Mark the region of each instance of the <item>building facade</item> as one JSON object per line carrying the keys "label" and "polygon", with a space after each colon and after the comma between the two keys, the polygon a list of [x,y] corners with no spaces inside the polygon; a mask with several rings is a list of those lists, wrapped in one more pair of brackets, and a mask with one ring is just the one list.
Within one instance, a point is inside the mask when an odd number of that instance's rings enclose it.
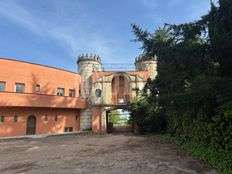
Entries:
{"label": "building facade", "polygon": [[155,78],[156,74],[156,60],[152,59],[148,60],[136,59],[135,63],[136,67],[136,71],[102,71],[102,63],[100,58],[95,56],[82,55],[77,58],[78,69],[77,73],[72,72],[52,67],[26,62],[0,58],[0,68],[1,72],[0,77],[0,137],[29,135],[36,134],[47,134],[69,132],[76,132],[82,130],[91,130],[97,133],[107,132],[107,112],[114,109],[129,109],[129,103],[136,97],[138,97],[140,92],[143,88],[148,78]]}

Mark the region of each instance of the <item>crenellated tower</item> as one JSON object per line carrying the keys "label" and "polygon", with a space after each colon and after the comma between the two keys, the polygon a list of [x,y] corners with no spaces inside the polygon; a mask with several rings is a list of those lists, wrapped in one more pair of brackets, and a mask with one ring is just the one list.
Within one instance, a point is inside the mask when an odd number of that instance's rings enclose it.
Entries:
{"label": "crenellated tower", "polygon": [[87,99],[88,105],[86,109],[81,111],[80,114],[80,126],[81,130],[90,130],[92,127],[92,82],[92,75],[94,71],[100,71],[102,68],[102,63],[100,57],[95,55],[90,54],[90,57],[87,53],[86,55],[82,54],[83,55],[78,56],[77,62],[78,68],[78,72],[81,76],[80,96],[80,97],[85,98]]}
{"label": "crenellated tower", "polygon": [[155,79],[157,75],[157,58],[156,56],[152,57],[149,57],[142,54],[138,57],[136,57],[135,62],[136,71],[147,71],[149,76],[151,79]]}

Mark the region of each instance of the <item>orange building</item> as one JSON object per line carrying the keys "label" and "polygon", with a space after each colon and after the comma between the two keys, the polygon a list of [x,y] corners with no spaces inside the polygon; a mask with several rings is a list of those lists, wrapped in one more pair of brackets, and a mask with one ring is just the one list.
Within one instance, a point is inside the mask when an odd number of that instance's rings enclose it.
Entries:
{"label": "orange building", "polygon": [[109,110],[126,107],[136,95],[133,89],[136,88],[142,89],[148,77],[151,77],[149,67],[153,67],[149,64],[141,64],[141,60],[136,60],[136,71],[128,72],[106,72],[101,70],[101,61],[99,57],[85,56],[81,55],[78,59],[78,73],[68,71],[52,67],[26,62],[1,58],[0,59],[0,137],[29,135],[36,134],[47,134],[69,132],[76,132],[80,130],[92,130],[95,132],[106,132],[107,126],[105,113]]}
{"label": "orange building", "polygon": [[63,70],[51,67],[19,61],[0,58],[0,68],[1,72],[0,77],[0,136],[17,136],[31,134],[43,134],[67,132],[80,130],[80,110],[86,108],[86,100],[79,98],[79,87],[81,79],[80,75],[76,73]]}

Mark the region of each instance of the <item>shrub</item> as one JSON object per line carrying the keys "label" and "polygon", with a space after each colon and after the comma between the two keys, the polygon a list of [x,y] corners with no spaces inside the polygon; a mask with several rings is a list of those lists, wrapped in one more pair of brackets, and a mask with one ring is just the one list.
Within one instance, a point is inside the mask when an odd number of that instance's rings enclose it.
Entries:
{"label": "shrub", "polygon": [[138,128],[138,132],[142,134],[149,133],[158,133],[162,132],[166,130],[166,120],[160,109],[152,107],[148,104],[146,100],[141,100],[137,101],[134,101],[131,106],[131,108],[133,115],[134,120]]}
{"label": "shrub", "polygon": [[209,133],[211,137],[211,145],[223,150],[230,151],[232,151],[232,102],[229,102],[219,107],[216,111],[216,115],[213,117],[211,122],[208,127]]}

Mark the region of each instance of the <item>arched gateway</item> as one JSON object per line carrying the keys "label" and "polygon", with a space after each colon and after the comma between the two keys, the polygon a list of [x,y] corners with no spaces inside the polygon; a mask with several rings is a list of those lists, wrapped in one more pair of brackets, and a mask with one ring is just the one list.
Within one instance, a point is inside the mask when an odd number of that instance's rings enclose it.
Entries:
{"label": "arched gateway", "polygon": [[83,56],[79,56],[77,63],[78,63],[78,70],[81,77],[81,89],[80,94],[82,98],[87,98],[88,102],[87,109],[81,110],[80,115],[80,126],[81,130],[92,130],[97,133],[109,132],[107,131],[109,127],[108,121],[108,117],[109,111],[116,109],[121,109],[130,110],[130,104],[135,98],[140,96],[147,79],[149,78],[153,79],[156,75],[156,62],[155,58],[147,59],[136,59],[135,65],[136,67],[136,71],[102,71],[102,64],[100,58],[92,56],[88,57],[89,55]]}
{"label": "arched gateway", "polygon": [[134,130],[134,125],[133,118],[131,115],[130,109],[126,108],[113,108],[111,109],[106,111],[106,133],[118,133],[129,132],[133,132]]}

